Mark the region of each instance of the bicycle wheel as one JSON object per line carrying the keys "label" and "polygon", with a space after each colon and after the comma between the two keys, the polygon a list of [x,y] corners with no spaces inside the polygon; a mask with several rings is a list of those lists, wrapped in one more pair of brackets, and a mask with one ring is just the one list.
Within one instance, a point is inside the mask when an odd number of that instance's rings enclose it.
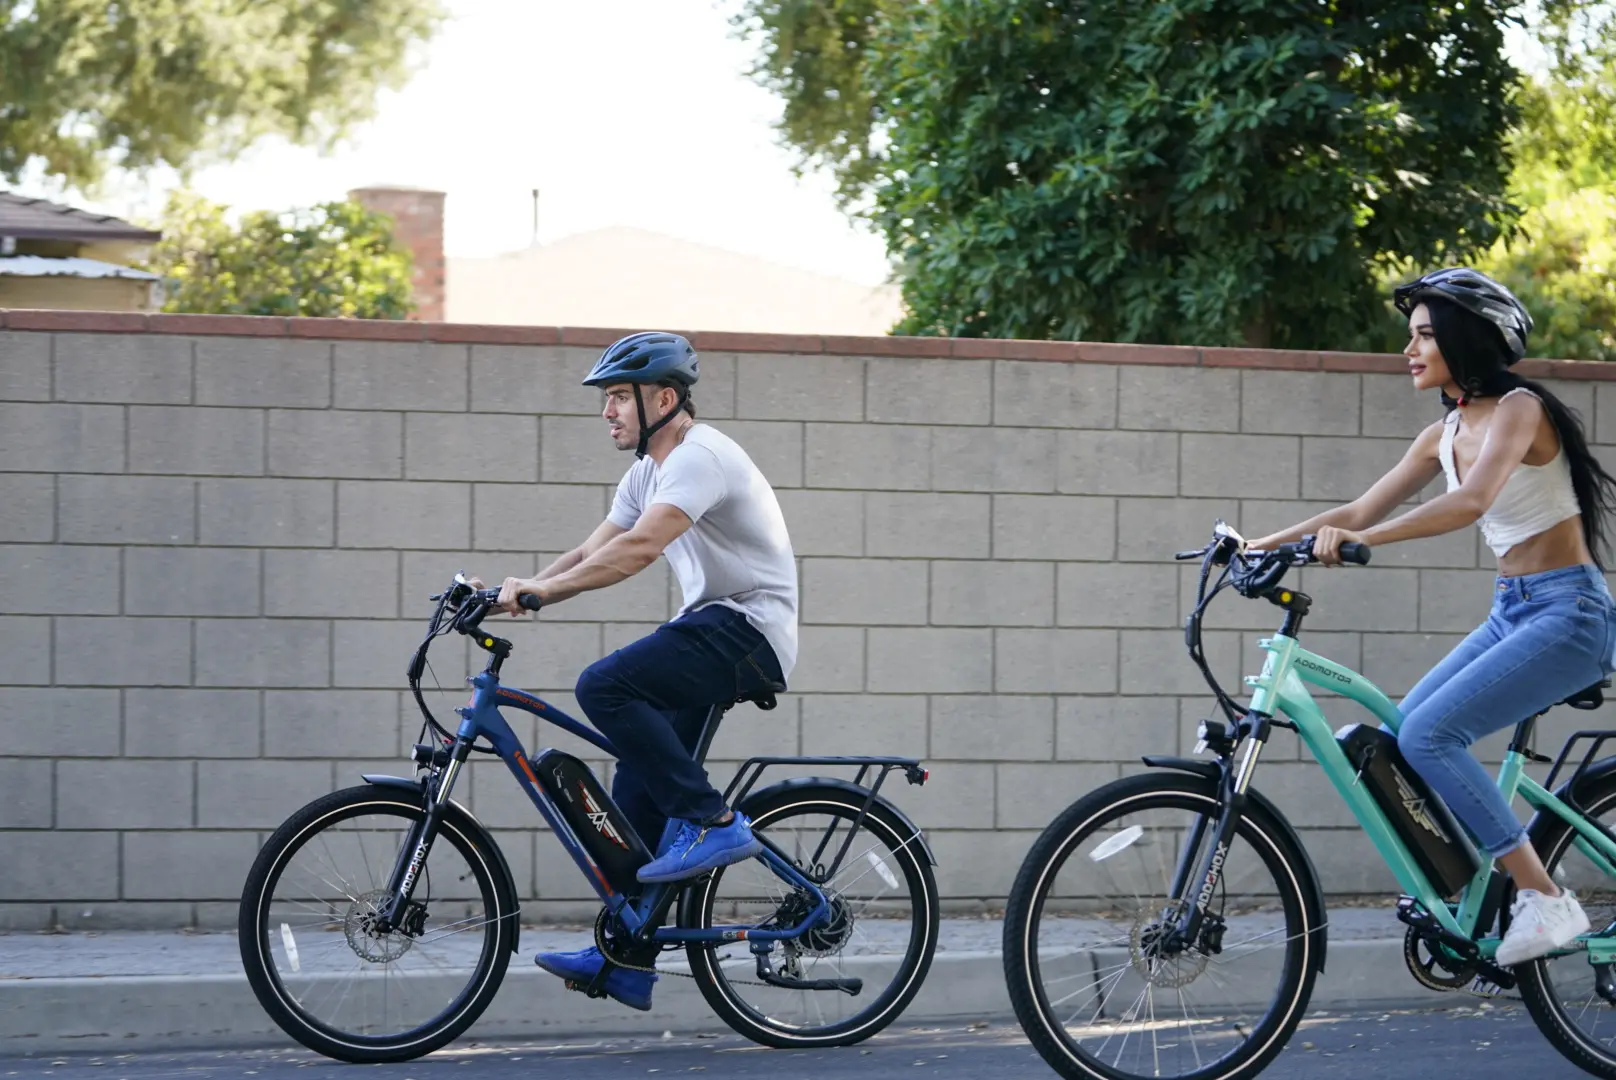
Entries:
{"label": "bicycle wheel", "polygon": [[[1580,949],[1563,955],[1546,957],[1513,966],[1518,988],[1533,1020],[1551,1044],[1568,1059],[1587,1072],[1616,1080],[1616,1006],[1599,995],[1596,989],[1597,969],[1589,963],[1586,951]],[[1594,933],[1616,933],[1616,881],[1602,871],[1573,843],[1577,833],[1558,817],[1543,813],[1531,831],[1531,841],[1557,884],[1572,889],[1587,913]],[[1616,828],[1616,775],[1615,771],[1580,784],[1578,796],[1590,819],[1601,821],[1607,829]]]}
{"label": "bicycle wheel", "polygon": [[[767,838],[825,893],[832,905],[829,920],[797,940],[777,942],[772,958],[777,973],[800,979],[859,977],[864,983],[856,997],[839,990],[802,990],[766,985],[757,978],[755,958],[746,946],[689,945],[687,953],[692,973],[711,1007],[728,1026],[755,1042],[777,1048],[849,1046],[875,1035],[899,1016],[921,986],[935,952],[940,918],[935,878],[918,834],[877,803],[855,828],[865,797],[836,786],[806,784],[763,793],[740,808],[752,818],[754,833]],[[686,891],[680,925],[704,928],[727,924],[773,927],[794,925],[811,910],[808,897],[772,872],[764,862],[755,858],[717,870]],[[850,836],[845,856],[833,875],[826,867]]]}
{"label": "bicycle wheel", "polygon": [[[1159,928],[1175,920],[1193,898],[1167,896],[1180,857],[1198,867],[1219,811],[1213,782],[1183,773],[1147,773],[1112,782],[1071,805],[1035,840],[1013,884],[1005,917],[1003,954],[1010,998],[1021,1026],[1048,1065],[1067,1078],[1187,1077],[1196,1080],[1239,1080],[1256,1075],[1284,1047],[1311,995],[1317,961],[1306,923],[1304,858],[1269,814],[1250,803],[1230,843],[1198,942],[1179,951],[1162,948]],[[1194,873],[1186,891],[1200,887]]]}
{"label": "bicycle wheel", "polygon": [[259,1002],[274,1021],[298,1042],[329,1057],[355,1063],[397,1062],[418,1057],[450,1043],[482,1013],[500,986],[511,954],[517,914],[514,887],[488,834],[453,803],[444,808],[440,828],[414,890],[406,927],[378,934],[372,924],[398,856],[424,812],[418,797],[406,791],[366,785],[324,795],[292,815],[266,842],[249,872],[240,907],[238,935],[243,966]]}

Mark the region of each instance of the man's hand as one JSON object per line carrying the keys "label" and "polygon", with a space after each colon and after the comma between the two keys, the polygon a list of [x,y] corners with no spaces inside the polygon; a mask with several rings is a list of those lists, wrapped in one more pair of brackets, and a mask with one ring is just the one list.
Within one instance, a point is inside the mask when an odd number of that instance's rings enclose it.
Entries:
{"label": "man's hand", "polygon": [[544,596],[542,584],[535,579],[525,579],[514,577],[507,577],[501,586],[498,598],[498,607],[502,610],[509,612],[513,617],[522,615],[527,611],[519,605],[519,597],[523,594],[534,594],[542,600]]}
{"label": "man's hand", "polygon": [[1333,526],[1326,525],[1320,527],[1315,537],[1313,548],[1313,553],[1319,562],[1327,566],[1341,565],[1340,548],[1344,543],[1353,542],[1364,543],[1363,535],[1357,532],[1343,529]]}

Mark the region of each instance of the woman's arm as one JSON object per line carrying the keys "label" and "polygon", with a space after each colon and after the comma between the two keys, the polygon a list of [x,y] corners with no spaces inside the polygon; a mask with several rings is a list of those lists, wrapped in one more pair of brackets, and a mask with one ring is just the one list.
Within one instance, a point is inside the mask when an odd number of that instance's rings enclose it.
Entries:
{"label": "woman's arm", "polygon": [[1327,527],[1353,531],[1365,529],[1381,521],[1397,506],[1421,490],[1442,471],[1438,457],[1442,423],[1438,421],[1430,425],[1417,436],[1400,461],[1356,500],[1323,512],[1289,528],[1249,542],[1248,547],[1259,550],[1268,550],[1280,544],[1294,541]]}
{"label": "woman's arm", "polygon": [[1502,401],[1497,406],[1480,454],[1459,487],[1418,506],[1390,521],[1364,529],[1359,539],[1372,546],[1443,534],[1474,524],[1490,507],[1515,469],[1521,464],[1535,439],[1544,413],[1541,403],[1531,395],[1519,394]]}

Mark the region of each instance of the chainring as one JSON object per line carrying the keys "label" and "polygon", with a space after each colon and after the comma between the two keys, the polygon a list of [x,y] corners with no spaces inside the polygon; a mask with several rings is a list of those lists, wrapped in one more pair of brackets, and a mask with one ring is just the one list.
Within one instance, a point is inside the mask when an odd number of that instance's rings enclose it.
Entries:
{"label": "chainring", "polygon": [[1404,959],[1409,970],[1417,982],[1428,988],[1439,991],[1453,991],[1469,988],[1474,980],[1479,967],[1473,962],[1460,960],[1434,946],[1415,927],[1409,927],[1404,936]]}

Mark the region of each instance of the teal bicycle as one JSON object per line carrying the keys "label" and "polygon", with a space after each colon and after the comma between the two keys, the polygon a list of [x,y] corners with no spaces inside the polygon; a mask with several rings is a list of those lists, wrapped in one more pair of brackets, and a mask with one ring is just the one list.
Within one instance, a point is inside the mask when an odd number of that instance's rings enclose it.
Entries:
{"label": "teal bicycle", "polygon": [[[1519,722],[1496,780],[1509,800],[1519,795],[1535,810],[1528,831],[1549,872],[1582,900],[1594,930],[1560,952],[1504,970],[1492,961],[1507,924],[1514,887],[1401,757],[1396,741],[1400,710],[1365,676],[1302,647],[1299,638],[1311,597],[1283,583],[1289,569],[1313,562],[1312,537],[1260,553],[1220,521],[1207,547],[1177,557],[1202,560],[1195,607],[1184,623],[1188,652],[1215,693],[1223,718],[1202,721],[1195,757],[1145,755],[1148,770],[1105,785],[1073,803],[1034,842],[1013,885],[1004,922],[1003,956],[1009,991],[1019,1022],[1046,1062],[1064,1077],[1118,1080],[1141,1076],[1233,1080],[1254,1076],[1275,1058],[1297,1027],[1326,959],[1328,916],[1318,876],[1294,828],[1253,782],[1261,754],[1276,728],[1295,730],[1402,889],[1396,915],[1405,924],[1404,955],[1412,977],[1428,988],[1492,995],[1517,988],[1537,1026],[1560,1053],[1588,1072],[1616,1079],[1616,757],[1595,758],[1616,730],[1585,730],[1569,735],[1543,785],[1524,773],[1526,762],[1551,762],[1530,748],[1538,713]],[[1280,630],[1259,642],[1267,655],[1260,674],[1245,678],[1250,702],[1242,707],[1217,683],[1202,648],[1202,619],[1211,601],[1226,588],[1283,609]],[[1308,684],[1362,705],[1379,722],[1332,729]],[[1608,679],[1560,702],[1580,710],[1599,707]],[[1369,549],[1347,543],[1343,560],[1367,565]],[[1556,784],[1584,739],[1587,744],[1569,775]]]}

